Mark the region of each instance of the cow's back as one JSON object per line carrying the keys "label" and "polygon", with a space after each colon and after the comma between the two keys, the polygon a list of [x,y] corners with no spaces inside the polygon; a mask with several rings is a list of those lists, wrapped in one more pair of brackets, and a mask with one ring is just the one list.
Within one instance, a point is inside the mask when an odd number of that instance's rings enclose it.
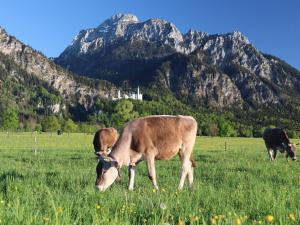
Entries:
{"label": "cow's back", "polygon": [[264,132],[263,133],[263,138],[267,147],[277,147],[282,145],[282,143],[286,143],[285,144],[289,143],[289,140],[287,135],[283,129],[279,128],[266,128]]}
{"label": "cow's back", "polygon": [[143,153],[152,149],[156,149],[156,159],[165,159],[170,158],[177,153],[184,143],[187,143],[195,140],[197,129],[197,123],[193,117],[183,116],[151,116],[138,119],[134,121],[130,124],[128,126],[132,134],[131,149],[138,152]]}

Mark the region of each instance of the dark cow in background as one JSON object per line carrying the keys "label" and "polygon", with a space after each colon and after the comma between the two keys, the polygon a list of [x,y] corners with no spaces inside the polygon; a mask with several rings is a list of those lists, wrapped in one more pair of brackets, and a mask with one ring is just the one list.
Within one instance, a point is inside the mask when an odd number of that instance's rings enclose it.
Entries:
{"label": "dark cow in background", "polygon": [[95,154],[99,155],[103,155],[105,156],[109,154],[109,151],[116,142],[118,137],[118,133],[116,129],[114,128],[102,128],[95,133],[94,137],[93,142],[95,153]]}
{"label": "dark cow in background", "polygon": [[286,132],[283,129],[279,128],[266,128],[264,132],[263,131],[263,136],[269,157],[270,161],[272,161],[276,159],[277,151],[278,148],[281,153],[286,152],[286,158],[287,160],[290,156],[292,160],[296,160],[296,152],[297,148],[296,148],[298,144],[295,144],[291,143]]}

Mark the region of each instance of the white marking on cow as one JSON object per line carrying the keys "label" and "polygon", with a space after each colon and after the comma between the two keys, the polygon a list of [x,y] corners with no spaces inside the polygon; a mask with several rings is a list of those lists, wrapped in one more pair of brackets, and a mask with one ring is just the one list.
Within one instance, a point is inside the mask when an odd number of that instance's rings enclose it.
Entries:
{"label": "white marking on cow", "polygon": [[130,167],[129,170],[129,185],[128,189],[131,190],[135,189],[134,188],[135,171],[135,167]]}

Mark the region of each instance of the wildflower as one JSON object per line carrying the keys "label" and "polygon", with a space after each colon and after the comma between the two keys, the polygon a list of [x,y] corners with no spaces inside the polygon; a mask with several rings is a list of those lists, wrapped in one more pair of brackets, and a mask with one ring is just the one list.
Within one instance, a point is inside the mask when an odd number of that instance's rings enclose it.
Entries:
{"label": "wildflower", "polygon": [[184,221],[185,220],[179,219],[178,224],[179,225],[184,225],[185,224]]}
{"label": "wildflower", "polygon": [[241,225],[242,223],[240,219],[238,218],[236,219],[235,220],[235,225]]}
{"label": "wildflower", "polygon": [[219,219],[218,215],[214,215],[213,218],[217,220]]}
{"label": "wildflower", "polygon": [[210,222],[211,222],[212,225],[216,225],[217,224],[217,220],[215,218],[211,218]]}
{"label": "wildflower", "polygon": [[274,218],[272,215],[267,215],[265,218],[266,222],[271,223],[273,222]]}
{"label": "wildflower", "polygon": [[165,203],[161,203],[160,206],[160,208],[164,210],[167,209],[167,205]]}
{"label": "wildflower", "polygon": [[59,214],[63,212],[63,208],[62,207],[58,207],[56,210],[57,213]]}
{"label": "wildflower", "polygon": [[152,189],[152,192],[155,193],[157,192],[157,189]]}
{"label": "wildflower", "polygon": [[6,202],[3,200],[0,201],[2,205],[3,204]]}
{"label": "wildflower", "polygon": [[101,207],[101,205],[97,204],[96,207],[96,208],[98,211]]}
{"label": "wildflower", "polygon": [[293,221],[297,220],[296,219],[295,215],[292,213],[289,214],[289,219]]}
{"label": "wildflower", "polygon": [[225,215],[221,214],[223,215],[219,215],[219,219],[225,219]]}
{"label": "wildflower", "polygon": [[42,218],[44,222],[44,223],[48,223],[49,222],[49,218],[45,216],[42,217]]}
{"label": "wildflower", "polygon": [[262,224],[262,221],[260,220],[259,219],[258,224]]}
{"label": "wildflower", "polygon": [[199,217],[197,216],[191,216],[191,221],[194,222],[198,221],[199,219]]}

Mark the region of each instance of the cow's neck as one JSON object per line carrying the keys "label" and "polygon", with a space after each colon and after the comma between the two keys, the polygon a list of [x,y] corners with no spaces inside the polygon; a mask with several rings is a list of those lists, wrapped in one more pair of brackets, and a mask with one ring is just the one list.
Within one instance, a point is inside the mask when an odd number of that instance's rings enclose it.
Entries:
{"label": "cow's neck", "polygon": [[123,165],[127,165],[128,167],[130,160],[130,154],[128,150],[128,152],[123,148],[114,148],[110,154],[111,155],[113,159],[117,161],[120,167]]}

